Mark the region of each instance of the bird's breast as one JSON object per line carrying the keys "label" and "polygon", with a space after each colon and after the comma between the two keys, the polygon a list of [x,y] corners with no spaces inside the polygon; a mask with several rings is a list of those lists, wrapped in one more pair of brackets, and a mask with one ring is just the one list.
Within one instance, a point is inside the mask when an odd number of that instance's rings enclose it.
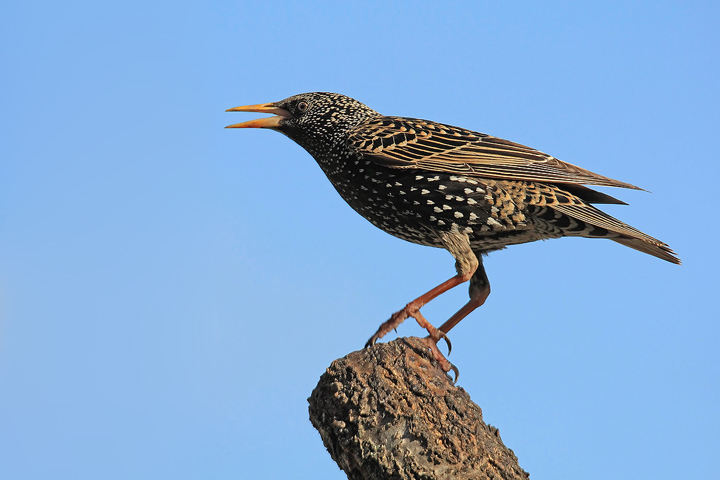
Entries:
{"label": "bird's breast", "polygon": [[[343,199],[357,212],[377,227],[392,235],[414,243],[431,246],[442,246],[436,233],[440,231],[454,231],[467,234],[479,250],[495,250],[513,243],[525,243],[518,233],[532,229],[524,213],[524,204],[514,197],[514,192],[503,186],[501,182],[441,172],[389,168],[350,154],[338,154],[317,161]],[[525,235],[531,241],[538,239]]]}

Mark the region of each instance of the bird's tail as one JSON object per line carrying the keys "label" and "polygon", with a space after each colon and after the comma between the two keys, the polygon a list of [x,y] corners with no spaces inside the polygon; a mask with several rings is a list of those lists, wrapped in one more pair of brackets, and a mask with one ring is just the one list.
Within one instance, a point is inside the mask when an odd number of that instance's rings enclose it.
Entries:
{"label": "bird's tail", "polygon": [[571,199],[568,204],[557,204],[550,206],[555,210],[570,217],[575,221],[583,222],[587,226],[603,229],[605,235],[598,235],[597,232],[589,234],[581,229],[566,230],[564,235],[598,238],[602,237],[610,239],[631,248],[675,264],[681,264],[680,260],[667,244],[631,226],[626,224],[589,204]]}
{"label": "bird's tail", "polygon": [[645,239],[628,237],[619,237],[615,238],[610,238],[614,241],[631,248],[667,261],[676,264],[681,264],[681,261],[667,244],[656,240],[654,241],[650,241]]}

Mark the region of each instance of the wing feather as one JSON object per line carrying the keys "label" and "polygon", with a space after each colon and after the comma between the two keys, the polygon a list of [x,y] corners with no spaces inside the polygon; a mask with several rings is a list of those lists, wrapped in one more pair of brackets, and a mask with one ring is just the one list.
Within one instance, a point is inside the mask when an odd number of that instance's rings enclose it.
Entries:
{"label": "wing feather", "polygon": [[384,166],[402,169],[419,169],[498,179],[534,181],[547,183],[600,185],[636,189],[640,188],[630,184],[612,179],[559,160],[542,152],[523,145],[469,130],[419,119],[396,117],[377,117],[361,124],[351,131],[348,140],[348,146],[367,159]]}

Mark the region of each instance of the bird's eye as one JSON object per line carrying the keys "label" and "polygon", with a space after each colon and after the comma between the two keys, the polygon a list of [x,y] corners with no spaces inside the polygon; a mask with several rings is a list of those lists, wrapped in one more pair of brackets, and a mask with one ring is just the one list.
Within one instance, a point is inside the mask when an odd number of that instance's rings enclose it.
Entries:
{"label": "bird's eye", "polygon": [[299,112],[305,112],[308,108],[308,103],[304,101],[300,101],[297,105],[296,107]]}

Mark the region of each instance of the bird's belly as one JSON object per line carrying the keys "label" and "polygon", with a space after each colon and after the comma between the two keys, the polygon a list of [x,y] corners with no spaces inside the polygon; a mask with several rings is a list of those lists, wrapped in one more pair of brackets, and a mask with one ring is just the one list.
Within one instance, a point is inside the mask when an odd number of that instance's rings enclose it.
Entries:
{"label": "bird's belly", "polygon": [[508,193],[508,189],[494,180],[474,178],[444,173],[432,173],[417,171],[380,170],[367,168],[352,175],[341,178],[329,176],[336,189],[349,205],[370,222],[391,235],[416,244],[438,247],[443,246],[436,232],[451,231],[467,234],[474,250],[484,252],[501,249],[506,246],[561,236],[558,232],[551,231],[546,228],[537,228],[533,219],[525,215],[526,209],[524,203]]}

